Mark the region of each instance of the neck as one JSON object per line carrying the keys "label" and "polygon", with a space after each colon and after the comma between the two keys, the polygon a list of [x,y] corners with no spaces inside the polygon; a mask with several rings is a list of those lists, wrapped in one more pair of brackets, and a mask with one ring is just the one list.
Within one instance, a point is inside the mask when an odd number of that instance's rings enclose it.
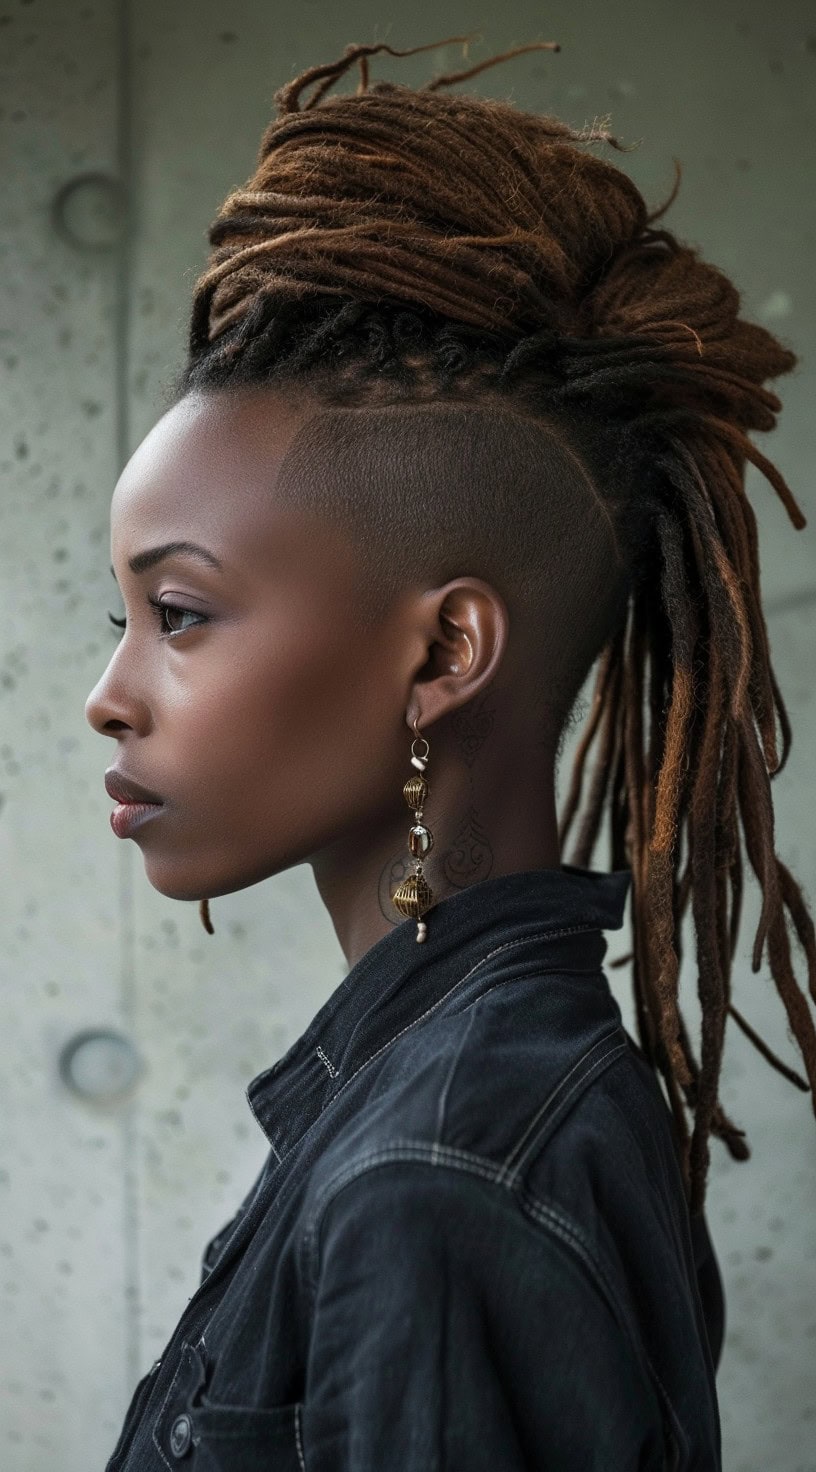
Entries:
{"label": "neck", "polygon": [[[463,743],[459,741],[453,751],[441,741],[432,742],[426,777],[430,789],[422,820],[433,836],[433,847],[423,862],[423,871],[433,893],[433,904],[481,880],[527,869],[551,869],[560,867],[554,780],[554,758],[533,741],[526,751],[504,751],[490,759],[485,753],[470,763],[462,759]],[[321,899],[328,910],[349,968],[378,940],[404,919],[390,900],[398,883],[415,868],[408,849],[408,832],[413,820],[397,782],[393,807],[381,820],[348,834],[310,859]],[[424,917],[430,930],[435,920],[432,907]],[[533,773],[525,783],[522,774]],[[412,773],[408,765],[404,780]]]}

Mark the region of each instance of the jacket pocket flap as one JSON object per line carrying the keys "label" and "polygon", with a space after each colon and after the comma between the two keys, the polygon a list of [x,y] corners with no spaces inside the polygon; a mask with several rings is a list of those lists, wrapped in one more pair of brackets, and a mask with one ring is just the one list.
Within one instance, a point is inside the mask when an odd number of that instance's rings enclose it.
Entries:
{"label": "jacket pocket flap", "polygon": [[197,1464],[211,1472],[272,1472],[305,1472],[303,1453],[301,1417],[302,1403],[296,1402],[264,1408],[212,1404],[203,1399],[191,1412],[191,1440],[197,1451]]}
{"label": "jacket pocket flap", "polygon": [[250,1407],[215,1404],[203,1398],[191,1413],[195,1426],[194,1441],[197,1433],[204,1439],[239,1437],[244,1438],[261,1438],[276,1448],[288,1440],[294,1447],[299,1429],[301,1402],[295,1402],[269,1407]]}

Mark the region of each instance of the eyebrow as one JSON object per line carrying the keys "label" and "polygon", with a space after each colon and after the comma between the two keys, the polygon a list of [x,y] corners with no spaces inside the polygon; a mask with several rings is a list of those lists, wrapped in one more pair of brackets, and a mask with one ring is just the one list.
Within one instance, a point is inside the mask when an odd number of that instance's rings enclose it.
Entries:
{"label": "eyebrow", "polygon": [[[183,555],[205,563],[220,571],[224,570],[221,562],[205,548],[193,542],[178,540],[145,550],[132,556],[128,562],[129,569],[137,575],[153,567],[166,558],[173,555]],[[112,564],[110,572],[116,577]]]}

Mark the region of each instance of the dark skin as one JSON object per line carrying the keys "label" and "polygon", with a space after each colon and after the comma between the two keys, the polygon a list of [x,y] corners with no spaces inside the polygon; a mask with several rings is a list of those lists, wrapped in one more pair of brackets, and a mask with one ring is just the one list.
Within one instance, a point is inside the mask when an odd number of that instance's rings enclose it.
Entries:
{"label": "dark skin", "polygon": [[[356,548],[345,533],[290,505],[276,504],[275,484],[292,437],[320,406],[301,395],[255,387],[230,394],[187,395],[162,417],[133,455],[116,483],[111,506],[111,560],[125,604],[127,628],[85,707],[90,725],[118,742],[109,764],[164,799],[163,810],[134,831],[151,885],[169,897],[186,900],[229,894],[307,861],[350,967],[402,918],[389,899],[401,877],[413,869],[406,840],[413,818],[401,793],[409,775],[414,723],[430,743],[424,820],[435,838],[424,868],[437,905],[469,884],[507,872],[559,866],[552,743],[543,736],[533,697],[538,687],[529,640],[500,593],[480,577],[458,577],[442,586],[405,586],[376,628],[366,628],[356,612],[360,573]],[[201,544],[222,563],[221,571],[180,553],[136,574],[127,565],[133,555],[177,539]],[[161,620],[147,598],[174,606]],[[329,465],[315,465],[315,477],[332,473]]]}

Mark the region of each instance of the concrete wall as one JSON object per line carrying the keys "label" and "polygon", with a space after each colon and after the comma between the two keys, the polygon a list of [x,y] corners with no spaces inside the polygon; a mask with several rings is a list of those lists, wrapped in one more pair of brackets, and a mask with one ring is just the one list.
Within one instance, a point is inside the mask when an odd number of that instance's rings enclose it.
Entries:
{"label": "concrete wall", "polygon": [[[101,776],[110,754],[84,722],[83,703],[114,647],[106,611],[120,612],[109,570],[108,502],[119,467],[158,414],[158,394],[181,357],[190,284],[205,255],[205,228],[226,191],[249,175],[275,87],[310,62],[334,58],[350,40],[386,39],[400,47],[483,27],[479,56],[534,38],[560,40],[563,53],[525,56],[469,84],[577,124],[611,111],[614,131],[640,150],[616,156],[654,203],[669,191],[674,155],[684,162],[684,185],[666,223],[734,275],[747,313],[780,332],[803,358],[799,371],[780,386],[786,406],[778,432],[764,444],[812,515],[816,430],[813,411],[815,217],[812,178],[816,26],[805,0],[781,0],[770,14],[760,0],[630,0],[626,5],[513,3],[494,18],[485,4],[345,0],[339,7],[243,0],[5,0],[0,26],[4,209],[0,227],[0,358],[3,373],[0,634],[0,1069],[0,1397],[0,1466],[7,1472],[87,1472],[109,1456],[132,1386],[158,1353],[197,1283],[200,1249],[242,1199],[267,1153],[243,1089],[295,1039],[345,972],[344,960],[305,866],[213,904],[214,937],[202,931],[196,908],[162,898],[145,881],[138,848],[112,837]],[[720,1381],[726,1472],[805,1472],[816,1467],[816,1131],[808,1099],[769,1069],[735,1028],[728,1039],[722,1099],[753,1144],[753,1160],[736,1166],[714,1140],[708,1212],[728,1292],[728,1330]],[[772,646],[798,740],[788,769],[776,782],[780,852],[815,894],[813,640],[816,585],[812,530],[795,535],[765,482],[751,472],[748,484],[760,517]],[[785,1059],[798,1059],[768,975],[751,975],[745,941],[734,998]],[[412,83],[460,62],[459,48],[374,68]],[[611,972],[612,985],[631,1018],[624,976]],[[684,992],[693,1007],[694,976],[685,973]]]}

